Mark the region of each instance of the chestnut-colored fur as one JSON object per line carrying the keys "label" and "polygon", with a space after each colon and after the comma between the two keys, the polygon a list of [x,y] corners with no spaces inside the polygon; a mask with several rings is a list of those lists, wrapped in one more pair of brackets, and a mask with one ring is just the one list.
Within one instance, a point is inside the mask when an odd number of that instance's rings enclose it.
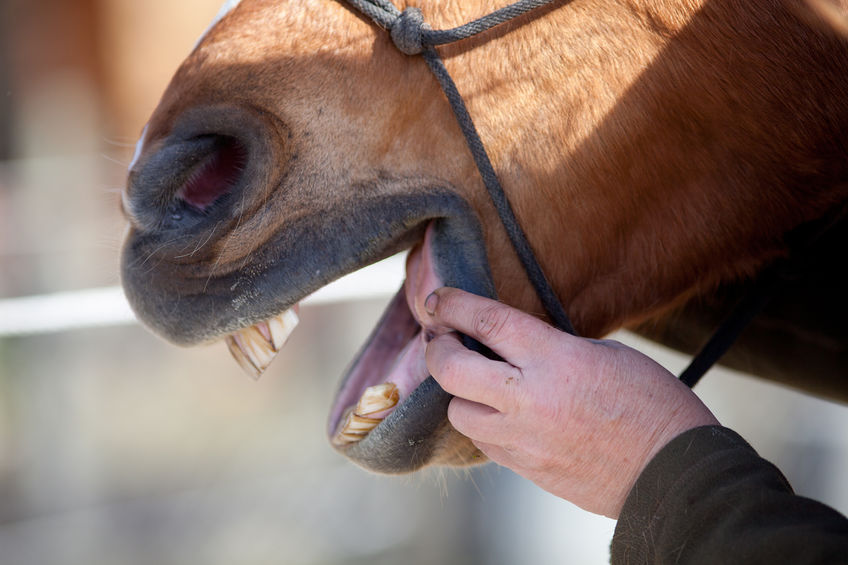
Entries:
{"label": "chestnut-colored fur", "polygon": [[[845,42],[798,17],[792,2],[576,1],[512,24],[495,39],[481,38],[443,49],[447,64],[463,95],[505,187],[549,277],[584,334],[597,335],[650,316],[728,278],[750,275],[783,250],[782,235],[845,197],[848,74]],[[307,127],[325,152],[324,163],[354,182],[380,171],[432,175],[434,171],[467,194],[484,220],[498,295],[505,301],[539,312],[532,291],[521,277],[498,275],[521,270],[488,202],[453,117],[423,62],[397,53],[386,34],[337,1],[283,2],[246,0],[214,29],[180,69],[152,120],[148,139],[156,140],[183,109],[206,103],[237,103],[243,99],[277,116],[295,135]],[[434,29],[458,25],[499,7],[503,2],[424,2],[417,3]],[[216,256],[217,266],[242,260],[278,220],[247,219]]]}

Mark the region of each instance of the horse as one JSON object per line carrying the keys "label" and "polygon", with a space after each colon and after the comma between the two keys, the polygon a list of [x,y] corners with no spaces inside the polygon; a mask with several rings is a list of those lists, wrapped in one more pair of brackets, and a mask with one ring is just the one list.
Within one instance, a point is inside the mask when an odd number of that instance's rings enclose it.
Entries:
{"label": "horse", "polygon": [[[844,318],[844,208],[848,192],[848,42],[833,23],[845,4],[815,10],[801,0],[738,2],[730,0],[577,0],[554,3],[472,38],[437,48],[460,92],[536,258],[580,336],[599,336],[628,327],[687,352],[695,349],[732,304],[778,262],[800,253],[801,264],[723,361],[772,379],[845,400],[846,332],[837,322]],[[345,375],[329,414],[328,431],[335,448],[360,466],[379,473],[407,473],[428,465],[468,465],[483,462],[480,451],[450,426],[445,413],[450,398],[428,375],[423,355],[427,337],[418,324],[427,292],[441,285],[457,286],[546,318],[491,201],[448,103],[422,58],[400,53],[387,32],[344,2],[332,0],[230,0],[175,74],[139,139],[121,204],[129,223],[120,265],[125,292],[138,317],[157,333],[178,345],[227,340],[240,363],[259,374],[285,340],[298,301],[336,278],[407,249],[407,279]],[[504,1],[415,1],[431,28],[451,28],[504,6]],[[356,412],[370,389],[391,384],[376,412]],[[826,222],[828,235],[805,247],[806,234]],[[369,422],[362,430],[344,427],[363,414]]]}

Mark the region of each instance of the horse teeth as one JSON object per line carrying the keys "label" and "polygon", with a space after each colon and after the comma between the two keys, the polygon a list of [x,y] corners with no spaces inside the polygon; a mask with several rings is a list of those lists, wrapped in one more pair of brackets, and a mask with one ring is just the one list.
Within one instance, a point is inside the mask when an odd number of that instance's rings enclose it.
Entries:
{"label": "horse teeth", "polygon": [[250,376],[256,379],[264,372],[276,354],[271,343],[264,337],[257,326],[251,326],[228,336],[227,341],[229,349],[237,361]]}
{"label": "horse teeth", "polygon": [[366,434],[356,434],[352,433],[338,432],[334,437],[332,441],[334,445],[341,446],[348,445],[353,443],[357,443],[363,439]]}
{"label": "horse teeth", "polygon": [[299,320],[294,310],[290,309],[277,316],[268,320],[238,331],[227,336],[226,341],[230,352],[242,368],[254,379],[258,379],[270,364],[293,331]]}
{"label": "horse teeth", "polygon": [[299,322],[299,318],[294,309],[290,309],[285,311],[281,314],[271,319],[267,322],[271,337],[272,345],[277,352],[282,348]]}
{"label": "horse teeth", "polygon": [[346,432],[355,433],[366,434],[379,424],[383,419],[363,417],[353,413],[346,423],[345,430]]}
{"label": "horse teeth", "polygon": [[385,383],[367,388],[355,407],[348,408],[332,440],[333,445],[342,446],[361,441],[382,421],[385,416],[373,417],[374,414],[387,410],[395,406],[399,400],[399,393],[396,385],[392,383]]}
{"label": "horse teeth", "polygon": [[247,374],[256,380],[261,376],[261,372],[245,353],[234,334],[227,336],[225,341],[232,356]]}
{"label": "horse teeth", "polygon": [[397,387],[394,383],[386,383],[369,387],[364,391],[354,411],[356,415],[365,416],[380,412],[396,405],[399,399],[399,393]]}
{"label": "horse teeth", "polygon": [[352,409],[348,409],[337,432],[332,439],[332,444],[340,446],[359,442],[367,436],[369,432],[375,428],[382,420],[378,419],[358,416],[354,413]]}

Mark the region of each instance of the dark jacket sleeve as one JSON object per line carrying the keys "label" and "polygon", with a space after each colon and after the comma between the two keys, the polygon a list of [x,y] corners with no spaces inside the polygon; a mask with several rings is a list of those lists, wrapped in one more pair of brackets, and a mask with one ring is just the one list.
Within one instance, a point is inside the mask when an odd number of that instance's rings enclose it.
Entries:
{"label": "dark jacket sleeve", "polygon": [[669,564],[848,564],[848,520],[838,512],[816,501],[795,495],[787,481],[775,466],[758,456],[754,449],[732,430],[716,425],[689,430],[673,440],[659,452],[642,473],[627,498],[616,526],[611,549],[612,565]]}

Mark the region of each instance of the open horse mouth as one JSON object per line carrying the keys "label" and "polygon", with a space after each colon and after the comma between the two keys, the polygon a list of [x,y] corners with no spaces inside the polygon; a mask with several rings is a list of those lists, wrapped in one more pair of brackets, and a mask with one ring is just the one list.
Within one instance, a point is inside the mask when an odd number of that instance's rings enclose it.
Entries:
{"label": "open horse mouth", "polygon": [[[426,327],[424,303],[429,293],[445,284],[436,261],[438,254],[434,241],[439,220],[427,223],[423,238],[409,250],[406,262],[406,279],[397,293],[390,301],[377,325],[344,375],[330,410],[327,430],[332,446],[369,470],[392,473],[407,472],[426,464],[440,448],[439,434],[447,431],[446,410],[449,397],[430,376],[425,362],[426,343],[435,335]],[[225,339],[232,355],[250,376],[258,378],[279,352],[298,323],[297,304],[284,312],[227,335]],[[473,462],[471,457],[461,461],[449,461],[454,464]]]}
{"label": "open horse mouth", "polygon": [[[122,253],[122,276],[125,292],[138,317],[167,340],[183,345],[224,340],[238,363],[255,378],[268,367],[297,323],[298,303],[309,294],[342,276],[408,248],[407,278],[342,380],[329,414],[328,431],[334,448],[369,470],[388,473],[406,473],[431,463],[467,464],[470,458],[444,446],[446,437],[456,434],[445,417],[450,398],[428,374],[424,358],[428,333],[422,326],[423,303],[429,293],[444,284],[493,298],[494,290],[480,223],[470,205],[446,182],[439,179],[379,176],[361,181],[321,177],[317,180],[305,152],[297,159],[278,148],[263,115],[249,109],[211,109],[179,121],[169,132],[145,142],[147,146],[132,169],[124,202],[131,224]],[[287,167],[276,177],[269,175],[281,161]],[[315,195],[305,194],[305,187],[317,190]]]}
{"label": "open horse mouth", "polygon": [[[406,264],[407,277],[397,294],[390,302],[378,324],[343,378],[329,414],[329,433],[332,444],[340,450],[349,449],[363,440],[389,416],[396,411],[403,412],[407,401],[413,393],[429,376],[425,361],[426,342],[433,336],[422,324],[424,301],[429,293],[444,285],[433,262],[433,222],[427,227],[423,240],[415,245],[408,254]],[[234,358],[250,376],[258,378],[282,348],[298,322],[297,305],[278,315],[228,335],[225,339]]]}

